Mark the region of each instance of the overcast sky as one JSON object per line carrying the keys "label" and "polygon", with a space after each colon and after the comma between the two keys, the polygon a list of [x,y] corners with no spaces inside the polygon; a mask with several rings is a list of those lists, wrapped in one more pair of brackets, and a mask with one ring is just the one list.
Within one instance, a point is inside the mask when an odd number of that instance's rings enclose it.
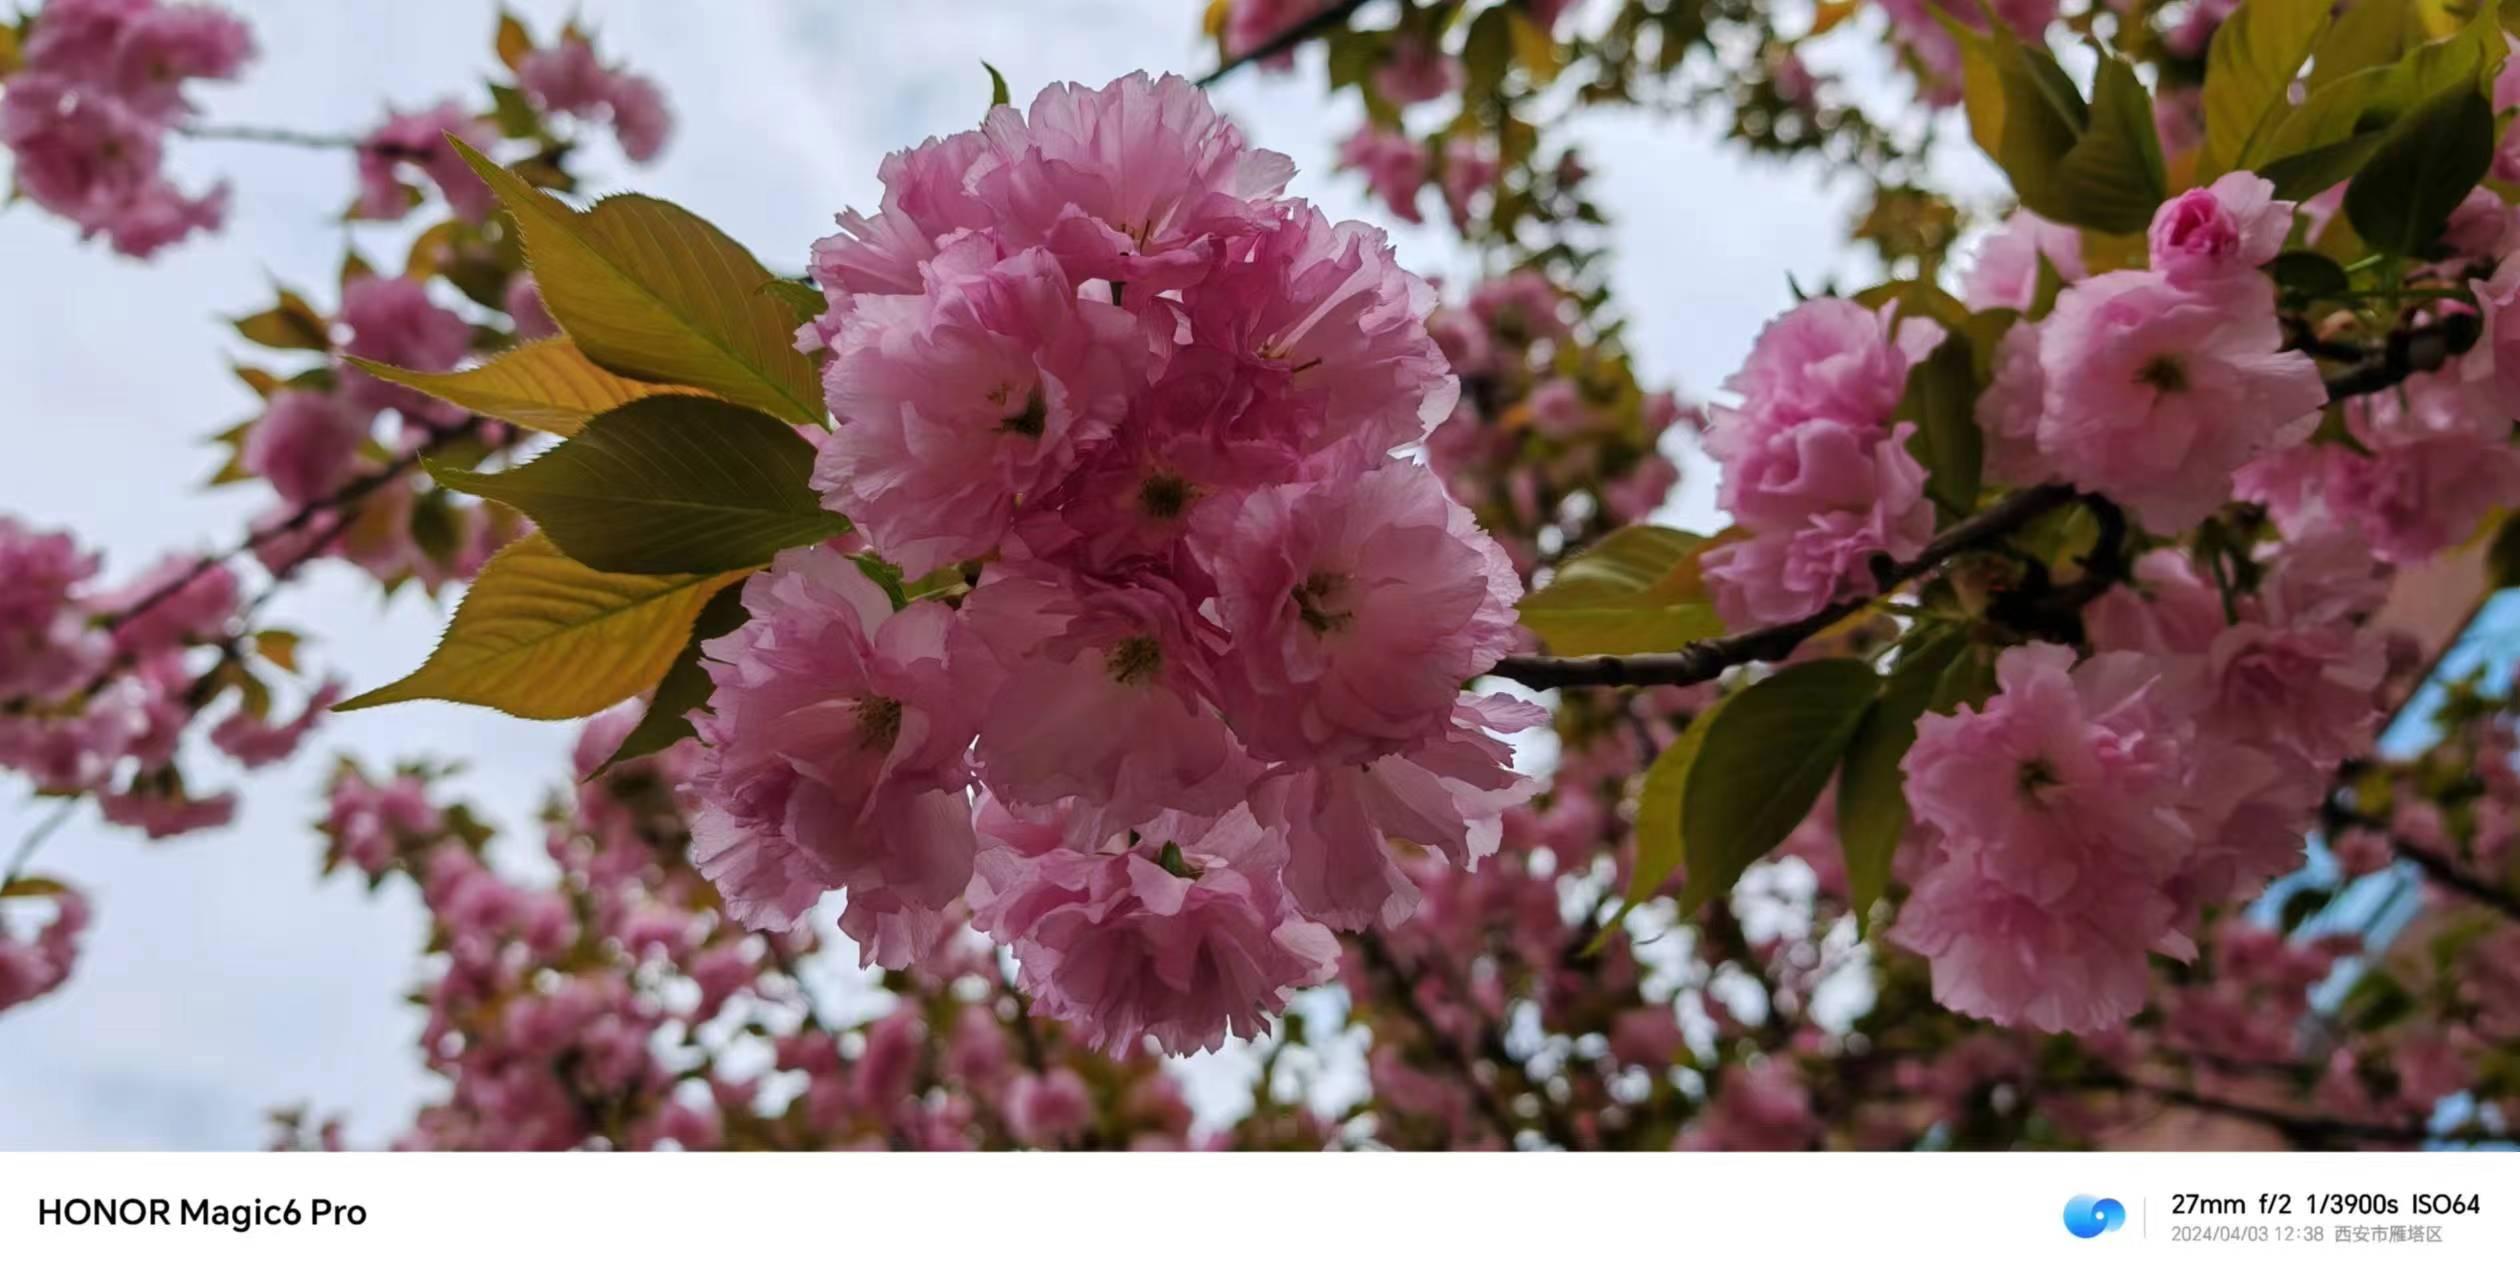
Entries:
{"label": "overcast sky", "polygon": [[[298,1103],[349,1116],[354,1140],[385,1140],[428,1092],[403,995],[415,976],[422,916],[410,894],[315,882],[319,781],[338,752],[381,766],[417,754],[472,762],[456,786],[513,831],[528,831],[572,730],[432,703],[334,719],[295,764],[250,778],[243,818],[228,830],[152,845],[79,816],[48,843],[38,868],[88,887],[99,911],[82,963],[65,991],[0,1017],[0,1148],[228,1148],[256,1144],[267,1108]],[[0,210],[0,384],[10,392],[0,507],[40,526],[68,526],[107,552],[109,574],[124,577],[170,549],[192,553],[233,540],[256,500],[198,488],[214,461],[198,440],[253,413],[254,399],[226,370],[246,349],[219,320],[260,306],[275,278],[328,298],[346,235],[334,216],[351,193],[347,155],[206,141],[176,146],[180,172],[235,180],[236,208],[226,232],[139,266],[114,257],[29,205]],[[987,99],[983,58],[1003,68],[1020,101],[1052,78],[1098,83],[1136,68],[1198,72],[1211,61],[1196,32],[1201,0],[931,0],[927,3],[790,0],[511,0],[539,36],[576,10],[607,51],[662,81],[679,123],[662,163],[633,173],[599,152],[595,188],[634,187],[686,203],[776,265],[797,265],[840,207],[877,202],[876,166],[884,152],[972,124]],[[1622,230],[1617,282],[1644,373],[1701,394],[1737,364],[1761,321],[1790,303],[1788,273],[1809,282],[1837,263],[1850,187],[1825,188],[1813,171],[1748,164],[1687,123],[1627,115],[1588,129],[1602,201]],[[252,20],[263,54],[243,84],[202,95],[212,121],[348,130],[373,122],[385,102],[415,107],[454,91],[475,103],[490,54],[494,0],[225,0]],[[367,688],[415,666],[444,624],[438,607],[409,597],[381,611],[365,578],[327,566],[282,598],[274,617],[323,639],[309,660]],[[1316,60],[1294,77],[1241,76],[1218,96],[1260,144],[1290,153],[1304,169],[1293,188],[1340,216],[1374,216],[1329,157],[1353,119],[1327,107]],[[0,847],[10,846],[45,810],[0,778]],[[1453,265],[1442,234],[1402,236],[1403,259],[1429,274]],[[1679,518],[1702,523],[1712,477],[1697,469]],[[375,261],[399,261],[401,238],[360,231]]]}

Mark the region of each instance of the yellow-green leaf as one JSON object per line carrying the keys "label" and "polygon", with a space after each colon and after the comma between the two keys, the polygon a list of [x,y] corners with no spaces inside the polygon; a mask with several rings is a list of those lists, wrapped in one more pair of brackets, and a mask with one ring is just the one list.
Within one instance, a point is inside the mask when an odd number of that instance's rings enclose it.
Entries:
{"label": "yellow-green leaf", "polygon": [[484,416],[565,437],[575,435],[591,417],[636,400],[663,394],[704,394],[694,388],[637,381],[617,375],[593,363],[566,337],[555,337],[516,347],[470,369],[439,373],[413,371],[351,357],[350,362],[385,381],[409,387]]}
{"label": "yellow-green leaf", "polygon": [[265,660],[293,674],[298,671],[297,653],[302,638],[296,632],[280,629],[266,629],[256,633],[253,638],[256,652]]}
{"label": "yellow-green leaf", "polygon": [[2288,108],[2288,89],[2330,24],[2333,0],[2248,0],[2217,28],[2209,48],[2202,100],[2206,128],[2197,180],[2205,183],[2233,169],[2247,167],[2266,136]]}
{"label": "yellow-green leaf", "polygon": [[1688,773],[1712,722],[1712,715],[1698,714],[1676,741],[1657,756],[1644,777],[1636,815],[1637,853],[1624,899],[1630,906],[1651,898],[1654,892],[1686,863],[1682,816],[1682,806]]}
{"label": "yellow-green leaf", "polygon": [[518,69],[525,56],[533,51],[534,46],[528,31],[517,17],[503,8],[499,13],[495,39],[495,50],[501,62],[512,71]]}
{"label": "yellow-green leaf", "polygon": [[303,297],[291,290],[282,289],[273,308],[232,321],[242,336],[261,345],[277,349],[328,350],[331,345],[327,326],[323,318]]}
{"label": "yellow-green leaf", "polygon": [[444,487],[505,503],[525,514],[569,557],[603,571],[647,574],[718,572],[767,564],[781,548],[810,544],[849,531],[849,521],[821,506],[810,481],[816,450],[794,428],[750,409],[703,396],[658,396],[600,414],[580,434],[520,467],[485,474],[431,464],[429,473]]}
{"label": "yellow-green leaf", "polygon": [[708,575],[637,575],[600,573],[566,558],[539,532],[518,540],[493,556],[463,600],[437,648],[416,673],[339,705],[349,711],[410,700],[435,699],[485,706],[530,719],[569,719],[590,715],[654,687],[685,646],[698,612],[716,592],[751,570]]}
{"label": "yellow-green leaf", "polygon": [[528,261],[552,317],[594,363],[631,379],[696,387],[795,423],[820,423],[825,417],[814,364],[793,346],[795,324],[786,306],[764,290],[773,277],[751,254],[704,220],[673,204],[641,195],[614,196],[581,213],[457,140],[449,140],[492,188],[522,231]]}
{"label": "yellow-green leaf", "polygon": [[1659,526],[1638,525],[1621,528],[1566,563],[1546,586],[1525,596],[1520,606],[1521,620],[1557,654],[1619,654],[1662,651],[1721,633],[1722,625],[1704,594],[1697,570],[1697,556],[1709,540],[1694,534]]}

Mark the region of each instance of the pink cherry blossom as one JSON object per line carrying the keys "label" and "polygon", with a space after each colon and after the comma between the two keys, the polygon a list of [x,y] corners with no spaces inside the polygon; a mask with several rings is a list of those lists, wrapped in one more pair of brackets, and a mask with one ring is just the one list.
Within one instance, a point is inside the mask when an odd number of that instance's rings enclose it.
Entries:
{"label": "pink cherry blossom", "polygon": [[1221,694],[1244,739],[1261,758],[1286,761],[1364,763],[1442,732],[1461,684],[1494,664],[1512,645],[1519,580],[1499,550],[1423,466],[1394,461],[1354,476],[1258,489],[1235,507],[1203,508],[1194,542],[1219,586],[1219,610],[1235,646],[1221,673]]}
{"label": "pink cherry blossom", "polygon": [[2047,385],[2038,431],[2038,451],[2062,479],[2118,500],[2157,531],[2178,530],[2197,522],[2231,496],[2231,473],[2252,459],[2306,439],[2327,396],[2315,362],[2300,352],[2283,350],[2269,282],[2255,275],[2190,291],[2153,272],[2117,271],[2069,288],[2041,328],[2040,358]]}
{"label": "pink cherry blossom", "polygon": [[115,98],[33,70],[12,77],[5,98],[0,98],[0,144],[14,153],[16,188],[34,202],[78,225],[83,236],[105,235],[121,253],[144,257],[196,230],[216,228],[227,206],[224,187],[198,198],[180,195],[160,172],[163,126]]}
{"label": "pink cherry blossom", "polygon": [[1872,569],[1877,556],[1903,560],[1921,550],[1933,533],[1933,511],[1924,496],[1925,472],[1906,447],[1915,427],[1904,423],[1887,436],[1828,420],[1813,420],[1770,437],[1760,451],[1736,458],[1726,472],[1723,502],[1753,536],[1710,549],[1701,559],[1704,575],[1719,610],[1728,621],[1747,626],[1793,621],[1816,612],[1842,596],[1869,592],[1878,585]]}
{"label": "pink cherry blossom", "polygon": [[241,456],[243,467],[263,477],[285,501],[301,505],[334,492],[356,467],[360,445],[367,439],[367,421],[338,397],[317,391],[287,390],[273,397],[261,418],[245,436]]}
{"label": "pink cherry blossom", "polygon": [[66,532],[40,532],[0,513],[0,702],[27,697],[46,699],[66,695],[93,675],[109,657],[112,645],[105,633],[91,629],[76,597],[98,570],[99,557],[81,550],[76,540]]}
{"label": "pink cherry blossom", "polygon": [[[471,349],[472,327],[459,315],[433,301],[423,280],[400,276],[369,275],[353,280],[343,287],[339,319],[350,335],[341,348],[347,354],[401,368],[441,372],[455,367]],[[440,417],[451,411],[448,406],[410,388],[394,386],[356,369],[344,373],[344,394],[355,404],[368,409],[393,409],[408,416]]]}
{"label": "pink cherry blossom", "polygon": [[691,717],[707,752],[689,782],[700,809],[694,821],[693,863],[718,886],[735,918],[761,929],[789,927],[832,888],[850,892],[841,924],[874,962],[892,966],[922,958],[940,935],[946,910],[970,881],[974,848],[965,789],[975,709],[945,665],[953,611],[930,600],[894,613],[883,591],[846,555],[820,546],[789,551],[743,586],[750,623],[703,646],[716,689],[710,709]]}
{"label": "pink cherry blossom", "polygon": [[1021,1073],[1008,1086],[1005,1103],[1006,1120],[1012,1134],[1020,1141],[1031,1146],[1056,1146],[1086,1131],[1094,1116],[1092,1099],[1084,1081],[1073,1069],[1059,1066],[1046,1074]]}
{"label": "pink cherry blossom", "polygon": [[1395,41],[1372,77],[1376,90],[1390,103],[1405,105],[1434,100],[1459,90],[1464,74],[1459,61],[1444,53],[1438,45],[1423,38],[1403,37]]}
{"label": "pink cherry blossom", "polygon": [[1999,692],[1980,709],[1925,716],[1905,763],[1907,796],[1916,819],[1938,835],[1940,859],[1917,884],[1892,937],[1932,960],[1937,1000],[1958,1011],[2049,1031],[2102,1029],[2131,1015],[2144,1002],[2145,951],[2184,946],[2171,929],[2177,906],[2167,889],[2195,841],[2181,811],[2192,766],[2187,723],[2151,660],[2137,653],[2108,653],[2075,667],[2070,649],[2036,643],[2005,650],[1998,663]]}
{"label": "pink cherry blossom", "polygon": [[1168,819],[1143,826],[1134,847],[1080,849],[1068,846],[1057,813],[1034,819],[986,806],[980,818],[991,842],[981,855],[982,888],[975,890],[974,923],[1013,947],[1024,987],[1043,1011],[1074,1024],[1091,1046],[1121,1055],[1149,1036],[1172,1054],[1219,1047],[1227,1035],[1258,1035],[1294,988],[1323,982],[1335,969],[1339,947],[1329,930],[1298,917],[1273,879],[1285,856],[1283,840],[1240,810],[1220,820]]}
{"label": "pink cherry blossom", "polygon": [[1037,500],[1076,466],[1081,455],[1116,430],[1151,355],[1136,319],[1117,307],[1079,297],[1054,255],[1039,248],[996,262],[986,240],[970,239],[926,265],[928,292],[913,296],[863,297],[840,334],[826,377],[827,395],[841,426],[824,438],[814,476],[829,505],[853,518],[889,557],[913,575],[992,551],[1022,503]]}
{"label": "pink cherry blossom", "polygon": [[[233,80],[256,52],[247,26],[233,15],[207,5],[159,5],[135,14],[113,49],[110,86],[136,108],[159,117],[190,113],[182,95],[184,82],[192,79]],[[56,1],[45,9],[44,21],[37,24],[38,36],[63,6]]]}
{"label": "pink cherry blossom", "polygon": [[488,187],[446,140],[448,133],[480,151],[492,146],[497,135],[489,126],[450,100],[422,110],[392,114],[359,144],[356,169],[361,192],[354,210],[360,218],[397,219],[409,212],[413,201],[402,175],[406,165],[428,179],[458,216],[474,222],[488,217],[496,204]]}
{"label": "pink cherry blossom", "polygon": [[659,86],[652,80],[601,63],[590,42],[570,34],[557,43],[530,51],[517,63],[518,85],[537,108],[549,113],[610,122],[626,155],[635,162],[647,162],[660,151],[672,124]]}
{"label": "pink cherry blossom", "polygon": [[[1328,0],[1231,0],[1223,36],[1223,47],[1228,57],[1240,57],[1256,50],[1326,7]],[[1283,70],[1292,65],[1292,51],[1275,55],[1265,63],[1273,69]]]}
{"label": "pink cherry blossom", "polygon": [[[1399,266],[1382,231],[1359,222],[1332,223],[1309,205],[1285,205],[1274,211],[1265,230],[1241,246],[1185,303],[1194,344],[1227,352],[1262,387],[1258,404],[1225,430],[1261,438],[1228,440],[1226,447],[1247,458],[1267,456],[1271,448],[1309,454],[1344,440],[1377,454],[1418,442],[1453,410],[1459,391],[1424,324],[1435,303],[1431,286]],[[1244,478],[1290,479],[1283,461],[1271,461],[1272,473]]]}
{"label": "pink cherry blossom", "polygon": [[1368,124],[1340,145],[1338,167],[1363,174],[1372,192],[1401,220],[1413,223],[1423,220],[1418,208],[1418,198],[1430,175],[1430,163],[1424,147],[1401,132]]}
{"label": "pink cherry blossom", "polygon": [[1109,828],[1125,828],[1168,811],[1215,817],[1243,803],[1257,770],[1214,705],[1216,651],[1224,646],[1222,634],[1195,613],[1178,587],[1161,578],[1089,583],[1067,581],[1043,564],[1018,562],[992,574],[962,608],[965,633],[1006,669],[981,725],[977,759],[991,793],[1013,804],[1046,805],[1071,795],[1097,808]]}
{"label": "pink cherry blossom", "polygon": [[1253,811],[1270,828],[1284,831],[1290,848],[1284,883],[1306,915],[1340,929],[1395,925],[1409,918],[1420,892],[1394,857],[1395,841],[1461,866],[1473,865],[1499,847],[1505,814],[1528,801],[1541,783],[1514,770],[1512,748],[1500,735],[1538,727],[1547,720],[1541,708],[1508,697],[1461,696],[1442,735],[1411,750],[1379,759],[1361,768],[1333,765],[1303,770],[1279,769],[1254,792]]}
{"label": "pink cherry blossom", "polygon": [[321,716],[344,693],[339,681],[327,681],[311,693],[299,714],[287,720],[274,721],[240,707],[212,728],[208,736],[211,744],[246,768],[260,768],[290,757]]}
{"label": "pink cherry blossom", "polygon": [[1740,399],[1738,407],[1717,409],[1705,444],[1718,460],[1729,465],[1785,429],[1817,418],[1884,429],[1904,393],[1910,365],[1942,340],[1941,330],[1926,320],[1902,320],[1888,312],[1878,313],[1846,299],[1823,297],[1803,303],[1762,328],[1744,365],[1724,385]]}
{"label": "pink cherry blossom", "polygon": [[117,645],[127,652],[147,654],[173,648],[195,638],[221,635],[239,603],[239,584],[235,572],[222,563],[203,568],[199,559],[170,554],[124,587],[98,595],[94,602],[100,613],[124,614],[112,631]]}
{"label": "pink cherry blossom", "polygon": [[1214,237],[1260,227],[1266,202],[1275,198],[1293,172],[1292,161],[1277,153],[1248,147],[1240,130],[1217,112],[1197,86],[1174,74],[1155,79],[1140,71],[1097,89],[1071,83],[1049,85],[1023,113],[1010,106],[994,107],[982,125],[985,147],[963,181],[993,216],[988,228],[1010,251],[1044,245],[1056,252],[1074,277],[1138,281],[1155,288],[1180,283],[1206,263]]}
{"label": "pink cherry blossom", "polygon": [[2007,308],[2027,312],[2036,299],[2043,265],[2066,284],[2086,278],[2080,232],[2071,227],[2053,223],[2025,209],[2016,211],[1980,245],[1976,259],[1963,280],[1962,298],[1972,310]]}
{"label": "pink cherry blossom", "polygon": [[2207,187],[2192,189],[2172,199],[2155,213],[2149,232],[2151,268],[2177,284],[2195,284],[2252,270],[2272,259],[2281,249],[2293,223],[2293,202],[2274,200],[2272,182],[2244,171],[2225,174]]}
{"label": "pink cherry blossom", "polygon": [[91,919],[91,910],[85,895],[72,888],[51,896],[53,916],[32,938],[18,939],[0,927],[0,1012],[55,991],[67,980],[78,958],[81,941]]}
{"label": "pink cherry blossom", "polygon": [[1482,138],[1457,137],[1446,141],[1440,182],[1446,204],[1456,228],[1469,228],[1473,215],[1472,206],[1477,197],[1493,188],[1501,174],[1501,165],[1493,145]]}

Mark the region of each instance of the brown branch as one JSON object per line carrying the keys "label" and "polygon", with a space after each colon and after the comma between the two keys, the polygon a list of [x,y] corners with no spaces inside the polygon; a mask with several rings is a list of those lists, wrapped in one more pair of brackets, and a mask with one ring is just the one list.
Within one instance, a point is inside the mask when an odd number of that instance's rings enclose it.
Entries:
{"label": "brown branch", "polygon": [[[1957,554],[1991,545],[2076,497],[2069,487],[2052,484],[2019,490],[1945,530],[1916,557],[1883,571],[1878,593],[1840,602],[1800,620],[1692,643],[1672,653],[1562,658],[1523,656],[1504,658],[1489,673],[1538,689],[1589,686],[1687,686],[1712,680],[1731,668],[1750,662],[1782,660],[1804,641]],[[2331,403],[2386,389],[2419,374],[2438,370],[2474,346],[2482,329],[2474,314],[2454,312],[2427,326],[2394,331],[2380,348],[2324,380]]]}
{"label": "brown branch", "polygon": [[[351,507],[421,464],[428,454],[476,430],[485,419],[472,415],[459,423],[431,428],[420,443],[378,470],[358,477],[337,490],[304,504],[285,521],[254,532],[230,549],[202,556],[187,571],[157,588],[129,606],[101,616],[98,623],[107,630],[117,629],[169,600],[227,560],[250,553],[270,543],[303,530],[322,514]],[[283,579],[314,557],[321,545],[305,550],[273,572],[276,580]]]}
{"label": "brown branch", "polygon": [[2325,378],[2331,403],[2390,388],[2418,374],[2436,371],[2473,347],[2481,333],[2481,322],[2473,312],[2457,312],[2445,315],[2432,325],[2395,330],[2378,351],[2367,353],[2361,361]]}
{"label": "brown branch", "polygon": [[[1692,643],[1673,653],[1569,658],[1511,657],[1499,662],[1489,673],[1538,689],[1584,686],[1683,686],[1706,682],[1745,662],[1782,660],[1804,641],[1879,598],[1879,594],[1842,601],[1797,621]],[[2018,490],[1985,510],[1951,525],[1913,559],[1892,565],[1880,575],[1882,595],[1961,553],[1994,543],[2075,499],[2074,489],[2052,484]]]}
{"label": "brown branch", "polygon": [[2178,1086],[2146,1083],[2122,1075],[2102,1074],[2081,1081],[2080,1086],[2118,1091],[2216,1115],[2243,1120],[2271,1127],[2294,1145],[2357,1141],[2409,1146],[2450,1136],[2427,1126],[2384,1125],[2288,1111],[2217,1097]]}
{"label": "brown branch", "polygon": [[1342,26],[1370,0],[1340,0],[1310,17],[1291,25],[1266,41],[1229,59],[1196,81],[1200,88],[1210,88],[1246,65],[1271,59],[1290,52],[1311,40]]}

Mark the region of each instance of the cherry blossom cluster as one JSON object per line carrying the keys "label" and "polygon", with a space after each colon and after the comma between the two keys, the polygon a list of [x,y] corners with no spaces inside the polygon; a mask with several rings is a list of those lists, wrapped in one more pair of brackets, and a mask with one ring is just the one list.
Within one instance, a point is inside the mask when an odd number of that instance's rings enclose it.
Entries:
{"label": "cherry blossom cluster", "polygon": [[705,744],[696,860],[747,923],[783,928],[833,888],[848,890],[842,928],[886,967],[924,960],[966,902],[975,923],[1013,948],[1035,1002],[1115,1050],[1149,1036],[1183,1053],[1259,1027],[1288,991],[1326,978],[1337,956],[1330,930],[1405,918],[1416,897],[1391,843],[1466,862],[1493,848],[1498,815],[1529,791],[1499,734],[1534,722],[1522,704],[1460,692],[1512,645],[1519,583],[1505,556],[1425,467],[1392,456],[1450,413],[1458,391],[1425,324],[1432,290],[1397,265],[1379,233],[1280,196],[1292,166],[1253,148],[1185,80],[1134,75],[1097,90],[1068,84],[886,161],[884,205],[816,246],[813,271],[831,307],[801,338],[830,352],[824,383],[838,424],[822,444],[814,485],[912,580],[960,565],[972,589],[901,606],[840,549],[793,550],[743,588],[750,622],[705,647],[716,696],[695,722]]}
{"label": "cherry blossom cluster", "polygon": [[66,981],[77,961],[79,948],[91,914],[86,897],[76,889],[63,886],[44,895],[50,902],[51,917],[29,935],[12,934],[12,926],[24,928],[23,917],[13,920],[8,914],[22,899],[0,900],[0,922],[0,1012],[51,993]]}
{"label": "cherry blossom cluster", "polygon": [[651,78],[601,61],[590,41],[574,30],[564,33],[559,43],[524,53],[516,68],[520,86],[532,104],[547,113],[609,124],[624,154],[634,162],[647,163],[660,153],[671,131],[672,122],[661,87]]}
{"label": "cherry blossom cluster", "polygon": [[142,259],[224,221],[229,197],[225,183],[199,195],[185,194],[163,170],[166,140],[197,113],[186,92],[190,81],[234,79],[254,53],[253,41],[245,23],[222,9],[200,4],[163,4],[155,0],[50,0],[34,17],[23,41],[23,65],[0,86],[0,144],[13,153],[16,191],[79,227],[84,238],[103,235],[117,252]]}
{"label": "cherry blossom cluster", "polygon": [[[394,1144],[401,1149],[965,1149],[1012,1146],[1177,1149],[1191,1144],[1190,1114],[1174,1081],[1148,1056],[1113,1062],[1031,1022],[1000,980],[992,950],[968,935],[887,991],[841,991],[811,933],[760,937],[732,923],[685,858],[690,826],[677,794],[698,760],[693,742],[596,773],[640,716],[634,705],[589,721],[574,752],[579,785],[551,810],[544,873],[526,879],[491,868],[488,831],[460,805],[438,801],[434,776],[414,769],[374,779],[345,763],[330,786],[327,868],[417,887],[432,924],[421,1045],[445,1092],[423,1106]],[[844,1000],[861,1008],[843,1020],[825,1009]]]}
{"label": "cherry blossom cluster", "polygon": [[[2142,556],[2128,582],[2099,596],[2080,621],[2092,657],[2046,641],[2005,649],[1986,704],[1925,717],[1905,766],[1910,807],[1933,844],[1916,862],[1894,939],[1932,958],[1938,999],[1956,1010],[2048,1030],[2094,1031],[2123,1022],[2146,1003],[2148,950],[2185,958],[2204,912],[2292,867],[2330,772],[2364,746],[2376,719],[2387,654],[2365,621],[2379,606],[2386,581],[2351,531],[2296,525],[2234,564],[2169,547]],[[2293,217],[2262,178],[2238,173],[2172,200],[2153,220],[2150,267],[2083,278],[2073,234],[2020,215],[1989,246],[1967,284],[1972,304],[2032,309],[2043,276],[2064,285],[2050,315],[2016,323],[1998,347],[1996,382],[1979,404],[1993,478],[2018,486],[2058,479],[2121,506],[2155,533],[2182,534],[2249,487],[2250,468],[2308,439],[2327,391],[2315,362],[2288,346],[2275,318],[2275,286],[2256,269],[2280,249]],[[1738,625],[1788,622],[1878,591],[1877,564],[1915,555],[1936,528],[1909,422],[1894,422],[1913,363],[1946,336],[1935,324],[1822,297],[1771,324],[1730,386],[1740,403],[1714,412],[1708,444],[1727,466],[1721,500],[1749,536],[1704,555],[1705,578],[1720,610]]]}
{"label": "cherry blossom cluster", "polygon": [[98,583],[99,557],[81,550],[70,534],[32,530],[13,518],[0,515],[0,766],[23,774],[39,792],[66,797],[94,794],[105,819],[160,839],[226,823],[235,812],[235,794],[191,795],[179,751],[189,727],[218,705],[227,705],[207,729],[207,742],[243,768],[259,768],[287,758],[340,688],[330,681],[311,693],[302,712],[276,718],[258,684],[228,705],[226,676],[241,659],[228,655],[240,602],[238,578],[227,568],[176,555],[118,587]]}
{"label": "cherry blossom cluster", "polygon": [[1658,448],[1665,432],[1692,416],[1670,391],[1643,391],[1616,355],[1579,335],[1572,302],[1542,274],[1528,269],[1478,283],[1460,306],[1441,306],[1429,317],[1429,329],[1463,386],[1459,403],[1427,441],[1426,458],[1457,501],[1470,508],[1526,578],[1545,558],[1584,544],[1621,525],[1642,521],[1661,505],[1680,476],[1677,466]]}

